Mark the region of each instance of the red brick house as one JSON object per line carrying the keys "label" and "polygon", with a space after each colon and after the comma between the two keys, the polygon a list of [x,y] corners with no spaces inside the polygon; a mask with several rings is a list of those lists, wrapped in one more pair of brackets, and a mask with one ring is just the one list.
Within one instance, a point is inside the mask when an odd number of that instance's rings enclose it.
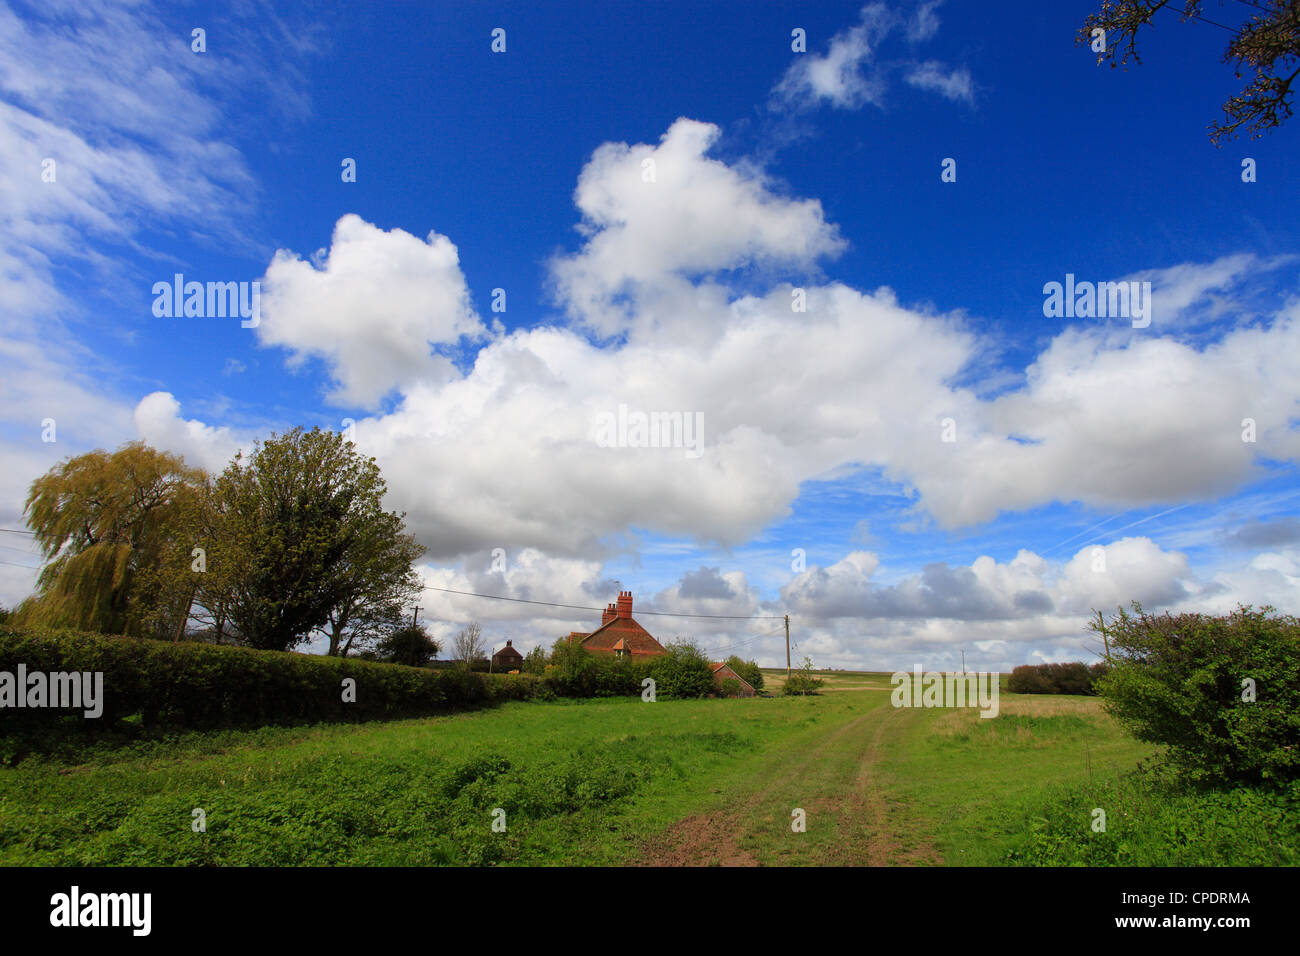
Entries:
{"label": "red brick house", "polygon": [[719,694],[723,693],[724,681],[729,679],[737,681],[739,685],[738,697],[753,697],[757,695],[754,688],[728,665],[724,662],[716,662],[712,664],[713,670],[713,679]]}
{"label": "red brick house", "polygon": [[511,640],[507,640],[506,645],[503,649],[495,653],[492,658],[492,670],[504,672],[521,669],[524,658],[517,650],[513,648]]}
{"label": "red brick house", "polygon": [[577,643],[590,652],[641,659],[666,653],[665,649],[654,637],[632,618],[633,597],[631,591],[620,592],[617,602],[609,604],[603,613],[601,626],[591,633],[571,632],[569,636],[570,643]]}

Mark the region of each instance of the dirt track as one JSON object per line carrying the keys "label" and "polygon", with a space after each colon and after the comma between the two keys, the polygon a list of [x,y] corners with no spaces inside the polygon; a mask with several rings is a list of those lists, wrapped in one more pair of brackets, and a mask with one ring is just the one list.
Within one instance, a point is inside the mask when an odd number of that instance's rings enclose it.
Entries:
{"label": "dirt track", "polygon": [[[722,807],[681,819],[644,845],[636,863],[648,866],[759,866],[773,861],[781,865],[877,866],[940,863],[937,853],[923,842],[898,835],[888,799],[880,781],[879,766],[888,734],[903,725],[911,711],[896,710],[884,703],[829,730],[813,747],[768,764],[756,778],[766,783],[748,794],[732,795]],[[764,842],[757,831],[789,826],[789,801],[780,798],[796,788],[807,790],[816,779],[816,792],[803,802],[811,815],[834,818],[838,838],[816,843],[806,840],[795,859],[765,860],[746,847]],[[810,771],[825,771],[832,768],[831,779],[817,779]]]}

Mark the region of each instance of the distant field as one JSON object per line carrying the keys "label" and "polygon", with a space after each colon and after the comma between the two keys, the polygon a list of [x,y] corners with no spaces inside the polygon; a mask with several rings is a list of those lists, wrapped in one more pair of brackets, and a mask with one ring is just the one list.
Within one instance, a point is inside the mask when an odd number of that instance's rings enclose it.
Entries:
{"label": "distant field", "polygon": [[[1121,813],[1099,842],[1088,832],[1089,787],[1116,780],[1153,752],[1122,734],[1092,698],[1002,696],[1000,717],[982,720],[975,711],[896,709],[889,705],[887,675],[829,674],[827,693],[815,697],[642,703],[639,699],[507,704],[497,709],[430,719],[198,734],[98,755],[79,764],[31,761],[0,771],[0,864],[221,864],[324,865],[535,864],[990,864],[1025,859],[1025,839],[1042,830],[1042,807],[1052,800],[1066,841],[1081,841],[1087,851],[1137,838]],[[791,832],[791,814],[797,808],[806,812],[806,833]],[[206,814],[206,834],[191,831],[196,807]],[[505,832],[492,832],[493,810],[504,810]],[[1164,836],[1147,834],[1145,846],[1157,854]],[[1288,863],[1285,845],[1271,859]]]}

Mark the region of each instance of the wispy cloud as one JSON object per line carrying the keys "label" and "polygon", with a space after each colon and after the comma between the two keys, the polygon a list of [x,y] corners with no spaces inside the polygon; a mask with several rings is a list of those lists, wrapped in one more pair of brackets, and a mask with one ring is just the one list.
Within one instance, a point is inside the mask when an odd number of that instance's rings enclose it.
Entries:
{"label": "wispy cloud", "polygon": [[833,35],[823,53],[810,52],[798,54],[772,92],[771,105],[780,111],[805,111],[826,103],[837,109],[857,109],[868,104],[883,108],[893,75],[901,71],[908,85],[944,96],[948,99],[973,104],[975,85],[967,68],[952,68],[937,60],[916,63],[904,58],[881,56],[881,52],[890,34],[902,33],[910,43],[917,44],[932,38],[939,30],[938,2],[928,2],[914,9],[910,14],[875,2],[862,8],[859,22]]}

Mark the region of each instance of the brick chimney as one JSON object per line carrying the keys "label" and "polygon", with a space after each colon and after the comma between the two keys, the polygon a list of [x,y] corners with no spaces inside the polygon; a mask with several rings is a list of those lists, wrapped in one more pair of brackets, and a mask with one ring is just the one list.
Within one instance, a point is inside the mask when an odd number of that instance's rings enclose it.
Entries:
{"label": "brick chimney", "polygon": [[617,603],[617,617],[624,619],[630,619],[632,615],[632,609],[633,601],[632,592],[628,591],[624,592],[620,592]]}
{"label": "brick chimney", "polygon": [[602,614],[602,626],[615,619],[617,616],[614,603],[610,603]]}
{"label": "brick chimney", "polygon": [[512,640],[507,639],[507,647],[511,647],[512,645]]}

